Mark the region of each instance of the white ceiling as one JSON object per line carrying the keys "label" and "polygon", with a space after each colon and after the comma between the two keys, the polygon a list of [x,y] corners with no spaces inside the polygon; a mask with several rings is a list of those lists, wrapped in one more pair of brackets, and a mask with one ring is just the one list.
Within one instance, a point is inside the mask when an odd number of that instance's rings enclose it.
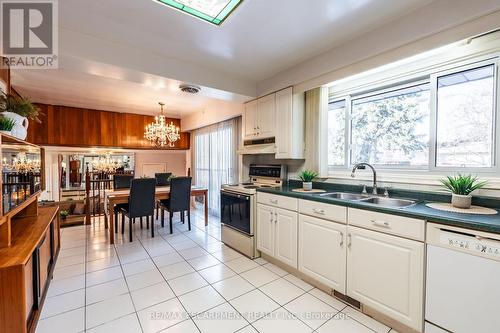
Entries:
{"label": "white ceiling", "polygon": [[[151,114],[157,112],[157,101],[164,101],[170,114],[182,117],[192,112],[203,110],[209,104],[240,103],[256,96],[257,83],[295,65],[430,3],[430,0],[245,0],[222,26],[217,27],[150,0],[59,0],[59,48],[60,70],[13,71],[13,84],[21,93],[31,96],[35,101],[117,111]],[[177,88],[182,81],[202,85],[202,93],[196,97],[180,92]]]}

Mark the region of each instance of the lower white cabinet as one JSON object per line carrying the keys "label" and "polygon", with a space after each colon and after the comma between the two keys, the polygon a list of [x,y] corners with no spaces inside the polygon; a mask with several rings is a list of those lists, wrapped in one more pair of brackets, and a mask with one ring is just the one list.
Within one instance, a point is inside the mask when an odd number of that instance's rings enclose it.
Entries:
{"label": "lower white cabinet", "polygon": [[275,208],[276,223],[275,236],[274,238],[275,242],[275,258],[285,263],[290,266],[297,268],[297,243],[298,215],[296,212],[285,210],[286,209]]}
{"label": "lower white cabinet", "polygon": [[258,250],[271,256],[274,256],[274,245],[275,221],[274,208],[263,204],[258,204],[257,207],[257,248]]}
{"label": "lower white cabinet", "polygon": [[424,263],[424,243],[355,227],[348,226],[347,243],[347,295],[376,310],[420,332],[422,331],[423,321]]}
{"label": "lower white cabinet", "polygon": [[337,223],[300,214],[299,217],[299,255],[298,262],[299,270],[327,286],[332,288],[343,294],[346,294],[346,238],[347,228],[345,224]]}
{"label": "lower white cabinet", "polygon": [[297,239],[298,217],[297,212],[269,206],[261,204],[257,204],[257,249],[264,253],[269,255],[292,267],[297,268]]}

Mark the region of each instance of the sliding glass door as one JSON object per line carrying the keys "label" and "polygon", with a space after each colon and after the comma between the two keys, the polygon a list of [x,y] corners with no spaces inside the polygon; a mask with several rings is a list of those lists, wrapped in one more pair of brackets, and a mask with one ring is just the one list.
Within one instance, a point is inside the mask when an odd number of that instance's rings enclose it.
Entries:
{"label": "sliding glass door", "polygon": [[220,189],[222,184],[234,183],[238,182],[238,161],[237,152],[239,141],[239,117],[193,131],[193,169],[194,183],[198,186],[202,186],[208,188],[209,192],[209,210],[212,215],[220,216]]}

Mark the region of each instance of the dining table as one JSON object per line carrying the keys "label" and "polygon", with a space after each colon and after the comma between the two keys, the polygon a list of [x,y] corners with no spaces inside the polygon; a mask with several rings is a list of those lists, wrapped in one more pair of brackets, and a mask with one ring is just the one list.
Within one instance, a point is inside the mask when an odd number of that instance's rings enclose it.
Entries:
{"label": "dining table", "polygon": [[[118,204],[128,203],[130,195],[130,189],[118,189],[106,192],[105,197],[105,211],[106,217],[109,222],[109,238],[110,244],[114,244],[115,240],[114,221],[114,207]],[[205,226],[208,226],[208,189],[194,186],[191,189],[191,196],[193,197],[204,196],[204,210]],[[155,200],[164,200],[170,198],[170,186],[158,186],[155,190]]]}

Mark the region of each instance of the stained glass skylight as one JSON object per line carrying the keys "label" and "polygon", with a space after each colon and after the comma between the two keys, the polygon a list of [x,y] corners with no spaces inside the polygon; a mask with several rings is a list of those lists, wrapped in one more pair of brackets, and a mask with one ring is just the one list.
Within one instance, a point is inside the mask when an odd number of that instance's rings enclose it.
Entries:
{"label": "stained glass skylight", "polygon": [[221,25],[224,21],[236,8],[243,0],[156,0],[166,5],[201,19],[216,25]]}

